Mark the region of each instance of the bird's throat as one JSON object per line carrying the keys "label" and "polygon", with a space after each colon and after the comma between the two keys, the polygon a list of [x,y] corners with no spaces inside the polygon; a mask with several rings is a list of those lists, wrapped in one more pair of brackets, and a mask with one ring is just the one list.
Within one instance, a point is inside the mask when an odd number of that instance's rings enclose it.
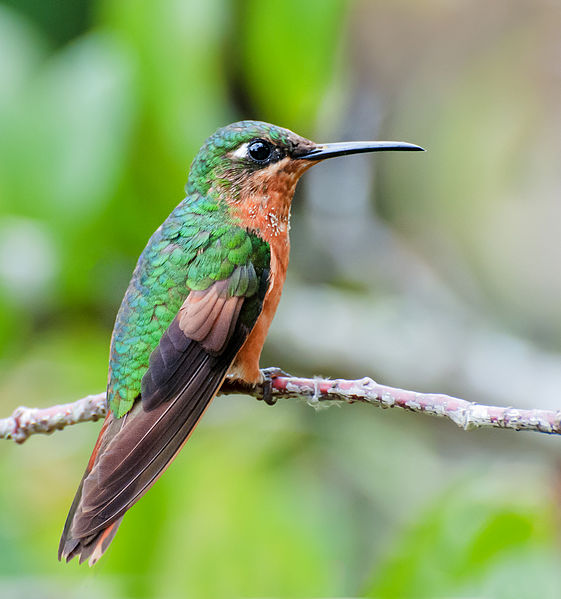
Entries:
{"label": "bird's throat", "polygon": [[231,210],[232,216],[241,222],[243,226],[254,231],[267,242],[277,245],[279,241],[284,240],[288,243],[288,235],[290,224],[290,209],[296,185],[303,172],[309,168],[311,164],[294,161],[286,158],[245,176],[237,181],[237,193],[235,198],[226,198]]}

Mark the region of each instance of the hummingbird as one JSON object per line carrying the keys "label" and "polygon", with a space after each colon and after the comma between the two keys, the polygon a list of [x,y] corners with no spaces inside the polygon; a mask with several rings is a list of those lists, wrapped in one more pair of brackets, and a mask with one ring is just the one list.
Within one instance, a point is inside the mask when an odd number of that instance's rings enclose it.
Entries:
{"label": "hummingbird", "polygon": [[192,161],[184,198],[152,236],[140,256],[118,312],[111,339],[107,393],[108,412],[68,514],[60,542],[58,557],[67,561],[76,557],[92,566],[108,548],[127,510],[149,490],[186,442],[225,379],[263,386],[266,400],[274,373],[260,372],[259,361],[266,336],[280,299],[289,260],[289,231],[291,203],[298,179],[308,168],[328,158],[377,151],[418,151],[424,148],[404,142],[376,141],[318,144],[279,126],[247,119],[221,128],[208,138]]}

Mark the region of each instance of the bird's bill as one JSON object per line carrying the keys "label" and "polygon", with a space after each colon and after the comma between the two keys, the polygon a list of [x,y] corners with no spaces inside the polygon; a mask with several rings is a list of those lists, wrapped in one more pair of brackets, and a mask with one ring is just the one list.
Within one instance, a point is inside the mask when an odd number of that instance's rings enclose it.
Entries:
{"label": "bird's bill", "polygon": [[318,161],[329,158],[353,154],[384,151],[426,151],[421,147],[407,142],[387,141],[358,141],[354,142],[344,142],[324,144],[319,144],[298,157],[298,159]]}

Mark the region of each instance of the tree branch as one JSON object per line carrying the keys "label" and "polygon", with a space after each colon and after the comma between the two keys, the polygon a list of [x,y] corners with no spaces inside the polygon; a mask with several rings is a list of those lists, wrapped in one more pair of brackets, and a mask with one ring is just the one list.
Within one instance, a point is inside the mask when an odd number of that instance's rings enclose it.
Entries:
{"label": "tree branch", "polygon": [[22,443],[30,436],[37,433],[49,434],[56,430],[60,430],[69,425],[90,421],[95,421],[106,415],[105,392],[94,395],[90,395],[71,403],[56,405],[46,408],[30,408],[23,406],[16,408],[10,417],[0,420],[0,439],[11,439],[18,443]]}
{"label": "tree branch", "polygon": [[[279,377],[272,380],[272,394],[274,399],[305,399],[309,405],[316,407],[338,403],[348,403],[363,402],[383,408],[399,408],[449,419],[465,431],[480,428],[502,428],[518,430],[527,430],[551,434],[561,434],[561,411],[516,409],[511,407],[488,406],[470,402],[442,394],[420,393],[378,384],[369,378],[356,380],[289,377]],[[37,433],[47,434],[75,423],[98,420],[106,415],[105,392],[85,397],[74,402],[42,409],[22,407],[16,408],[11,417],[0,420],[0,438],[22,443],[31,435]],[[226,381],[220,390],[220,394],[245,394],[262,400],[263,388],[236,382]]]}

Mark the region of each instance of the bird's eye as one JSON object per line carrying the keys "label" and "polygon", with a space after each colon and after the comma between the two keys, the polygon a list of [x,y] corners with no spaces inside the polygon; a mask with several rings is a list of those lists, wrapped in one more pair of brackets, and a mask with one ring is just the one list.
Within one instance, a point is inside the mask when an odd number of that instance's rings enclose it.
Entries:
{"label": "bird's eye", "polygon": [[264,140],[254,140],[248,147],[248,153],[251,158],[255,161],[259,163],[263,163],[269,159],[272,153],[272,148],[270,143]]}

